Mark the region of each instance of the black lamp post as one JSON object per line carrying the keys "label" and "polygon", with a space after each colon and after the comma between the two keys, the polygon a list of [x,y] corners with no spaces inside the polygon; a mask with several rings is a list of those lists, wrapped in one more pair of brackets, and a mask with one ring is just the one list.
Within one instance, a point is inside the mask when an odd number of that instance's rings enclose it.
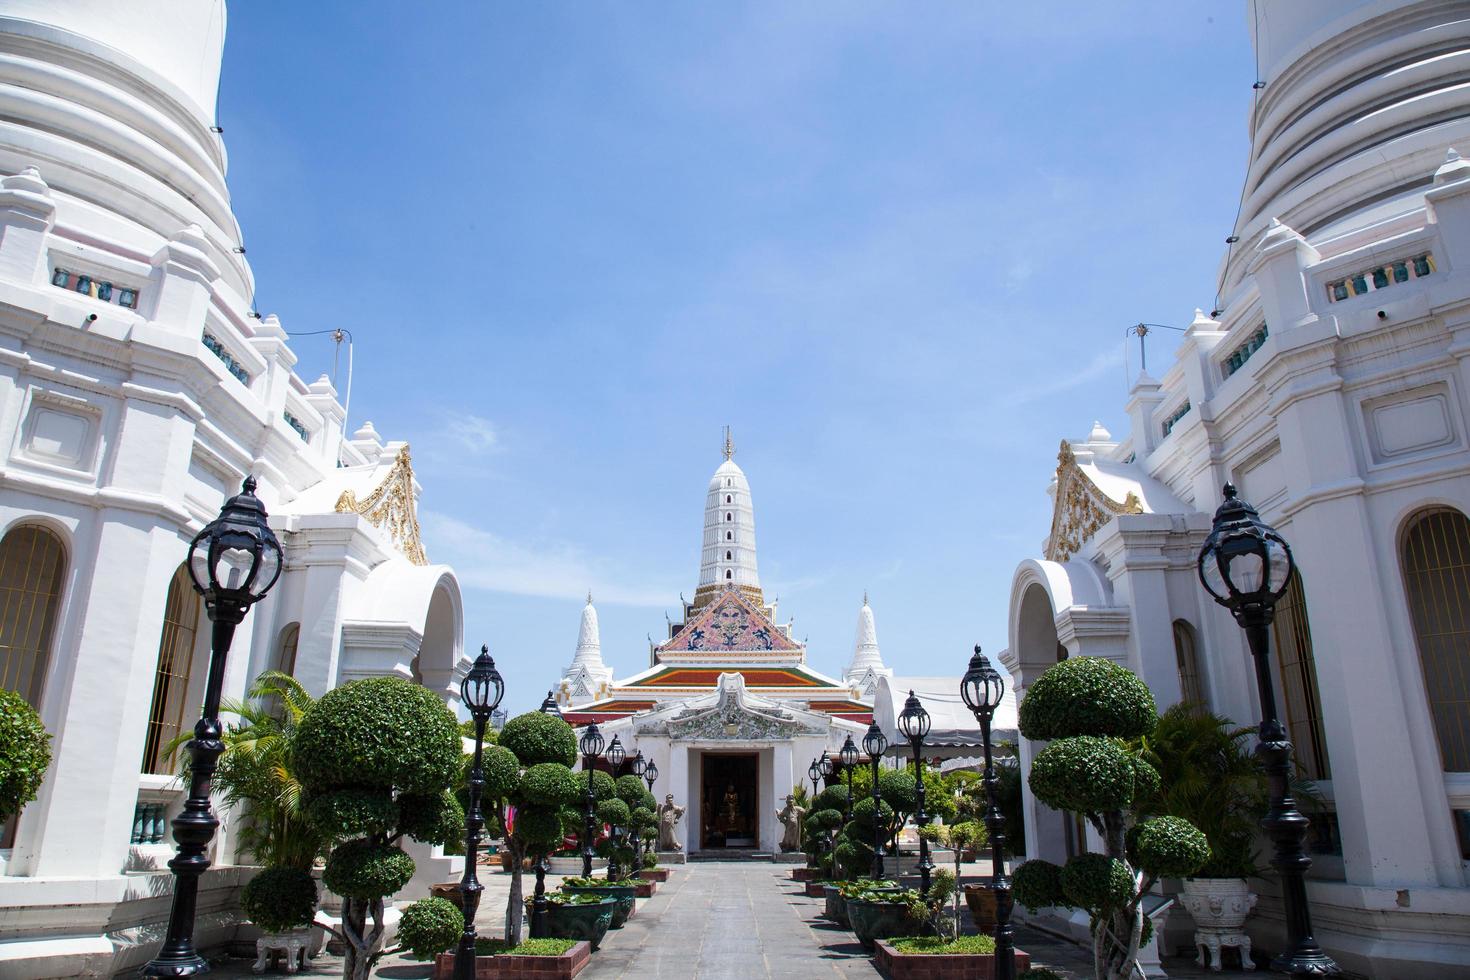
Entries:
{"label": "black lamp post", "polygon": [[594,812],[595,806],[594,773],[596,761],[604,746],[604,740],[595,722],[589,722],[579,741],[579,747],[583,756],[583,769],[587,776],[587,790],[585,800],[585,815],[582,852],[583,864],[582,877],[587,878],[592,876],[592,862],[596,852],[593,844],[594,834]]}
{"label": "black lamp post", "polygon": [[[898,720],[898,728],[909,741],[912,749],[916,789],[915,827],[922,829],[926,821],[925,808],[925,789],[923,781],[923,762],[921,754],[924,737],[929,733],[931,725],[930,714],[923,707],[912,689]],[[927,898],[931,883],[932,864],[926,839],[920,833],[918,870],[921,878],[921,893]]]}
{"label": "black lamp post", "polygon": [[[642,832],[641,828],[634,828],[632,845],[634,858],[634,875],[642,868]],[[646,762],[640,748],[630,762],[632,774],[642,780],[646,772]]]}
{"label": "black lamp post", "polygon": [[[618,848],[621,836],[619,827],[615,825],[610,825],[610,843],[608,863],[608,879],[610,883],[621,879],[621,867],[617,857]],[[605,757],[611,767],[613,779],[616,779],[619,770],[626,758],[625,751],[616,734],[608,746]]]}
{"label": "black lamp post", "polygon": [[[504,682],[488,652],[488,646],[482,646],[481,652],[461,682],[461,698],[474,723],[475,743],[472,765],[468,782],[469,800],[465,823],[466,833],[465,868],[461,883],[464,926],[455,955],[453,980],[475,980],[476,936],[475,918],[483,887],[477,877],[478,852],[484,820],[481,808],[481,797],[485,783],[482,765],[482,751],[485,728],[504,695]],[[544,919],[544,894],[542,914]]]}
{"label": "black lamp post", "polygon": [[212,626],[211,651],[202,714],[186,747],[190,755],[190,791],[181,813],[170,821],[179,852],[169,863],[175,886],[165,941],[158,955],[143,968],[144,977],[189,977],[208,972],[208,963],[195,951],[193,938],[199,878],[211,863],[206,853],[219,824],[210,807],[211,782],[224,747],[219,712],[226,661],[235,630],[251,606],[262,599],[278,579],[283,565],[283,550],[268,525],[266,511],[254,494],[257,483],[251,475],[244,480],[241,492],[227,500],[216,519],[205,526],[190,544],[188,567],[195,589],[203,596]]}
{"label": "black lamp post", "polygon": [[650,793],[652,793],[653,786],[658,777],[658,769],[655,763],[651,760],[647,762],[643,776],[648,787]]}
{"label": "black lamp post", "polygon": [[991,741],[991,725],[994,712],[1001,702],[1005,689],[1004,681],[977,645],[961,683],[962,698],[980,723],[984,748],[984,783],[988,807],[984,817],[991,847],[992,869],[992,886],[996,899],[995,949],[996,961],[995,980],[1015,980],[1014,931],[1010,921],[1011,907],[1010,882],[1005,872],[1003,855],[1004,835],[1004,819],[1000,813],[997,800],[998,782],[994,768]]}
{"label": "black lamp post", "polygon": [[883,826],[881,816],[881,798],[879,784],[879,763],[888,746],[887,739],[877,724],[872,722],[863,738],[863,748],[870,760],[872,775],[872,798],[874,806],[874,834],[873,847],[874,851],[870,875],[875,880],[881,880],[884,872],[883,851]]}
{"label": "black lamp post", "polygon": [[546,697],[538,709],[540,713],[547,714],[559,718],[563,717],[562,713],[556,701],[553,691],[549,690]]}
{"label": "black lamp post", "polygon": [[846,775],[847,789],[847,797],[845,805],[845,822],[850,822],[852,818],[852,773],[858,759],[858,750],[849,733],[839,753]]}
{"label": "black lamp post", "polygon": [[824,788],[830,785],[831,780],[834,774],[834,765],[828,753],[824,750],[819,760],[819,772]]}
{"label": "black lamp post", "polygon": [[821,767],[818,759],[814,758],[811,763],[808,770],[808,777],[812,784],[812,789],[813,802],[818,792],[817,784],[822,775]]}
{"label": "black lamp post", "polygon": [[1339,976],[1339,968],[1314,939],[1303,876],[1311,863],[1303,844],[1309,823],[1290,794],[1291,744],[1276,711],[1269,656],[1269,630],[1276,604],[1287,588],[1295,568],[1289,546],[1279,533],[1260,520],[1257,510],[1238,498],[1236,487],[1227,483],[1223,489],[1225,498],[1215,515],[1213,525],[1197,559],[1200,582],[1218,603],[1228,608],[1245,633],[1255,663],[1262,720],[1256,752],[1267,775],[1270,801],[1262,826],[1274,844],[1275,854],[1271,862],[1281,875],[1288,948],[1272,960],[1271,969],[1297,976]]}

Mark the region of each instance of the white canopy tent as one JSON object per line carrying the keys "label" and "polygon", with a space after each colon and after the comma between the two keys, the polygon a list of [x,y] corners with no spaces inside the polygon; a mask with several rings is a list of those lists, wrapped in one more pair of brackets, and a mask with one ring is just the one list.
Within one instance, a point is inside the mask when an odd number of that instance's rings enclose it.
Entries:
{"label": "white canopy tent", "polygon": [[[875,695],[874,720],[890,743],[886,755],[901,756],[908,752],[908,743],[898,728],[897,719],[911,690],[917,697],[931,717],[931,729],[924,741],[923,755],[927,759],[973,759],[983,755],[980,726],[960,695],[960,677],[880,677]],[[992,718],[991,744],[1017,739],[1017,708],[1014,694],[1008,687]]]}

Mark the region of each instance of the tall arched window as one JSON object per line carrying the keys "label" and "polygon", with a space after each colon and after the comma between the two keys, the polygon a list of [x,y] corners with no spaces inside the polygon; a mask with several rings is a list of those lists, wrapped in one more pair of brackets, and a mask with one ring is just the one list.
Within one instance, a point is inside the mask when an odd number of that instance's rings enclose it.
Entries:
{"label": "tall arched window", "polygon": [[1173,636],[1177,668],[1181,693],[1181,699],[1185,702],[1201,705],[1207,704],[1199,667],[1194,632],[1188,623],[1182,620],[1176,620],[1173,624]]}
{"label": "tall arched window", "polygon": [[1403,537],[1401,556],[1406,595],[1412,617],[1428,704],[1440,747],[1443,769],[1448,772],[1470,772],[1470,520],[1456,510],[1439,509],[1416,516]]}
{"label": "tall arched window", "polygon": [[39,709],[60,601],[66,561],[64,548],[59,537],[47,528],[36,525],[24,525],[12,529],[0,542],[0,687],[19,693],[33,706]]}
{"label": "tall arched window", "polygon": [[1292,578],[1287,590],[1276,606],[1272,628],[1274,645],[1278,655],[1282,707],[1289,736],[1294,748],[1294,757],[1308,779],[1331,779],[1330,762],[1323,723],[1308,614],[1301,575],[1299,570]]}
{"label": "tall arched window", "polygon": [[199,622],[200,602],[186,568],[181,565],[173,575],[168,589],[142,764],[144,773],[170,774],[169,743],[182,731],[188,708],[192,662]]}
{"label": "tall arched window", "polygon": [[725,560],[732,560],[732,551],[727,550],[725,554]]}
{"label": "tall arched window", "polygon": [[726,531],[726,540],[733,540],[733,531]]}
{"label": "tall arched window", "polygon": [[273,669],[285,674],[294,676],[299,638],[300,624],[292,623],[283,630],[280,640],[279,648]]}

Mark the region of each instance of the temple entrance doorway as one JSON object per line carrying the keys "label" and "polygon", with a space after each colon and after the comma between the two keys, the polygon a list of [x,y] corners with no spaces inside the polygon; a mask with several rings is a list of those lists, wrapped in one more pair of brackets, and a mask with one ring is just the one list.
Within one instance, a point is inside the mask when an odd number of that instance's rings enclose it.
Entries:
{"label": "temple entrance doorway", "polygon": [[704,753],[701,795],[701,849],[756,849],[759,839],[758,756],[753,754]]}

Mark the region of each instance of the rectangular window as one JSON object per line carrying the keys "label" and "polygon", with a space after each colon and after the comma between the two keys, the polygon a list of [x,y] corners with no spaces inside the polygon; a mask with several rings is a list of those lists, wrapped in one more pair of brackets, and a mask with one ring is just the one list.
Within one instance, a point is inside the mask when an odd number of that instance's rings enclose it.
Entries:
{"label": "rectangular window", "polygon": [[1406,282],[1410,279],[1410,269],[1414,278],[1426,277],[1436,270],[1432,253],[1426,253],[1374,267],[1326,284],[1329,302],[1337,302]]}
{"label": "rectangular window", "polygon": [[250,375],[236,360],[218,339],[207,332],[203,334],[202,341],[205,347],[213,353],[225,366],[228,372],[243,384],[248,386],[250,382]]}
{"label": "rectangular window", "polygon": [[1169,415],[1162,424],[1162,430],[1163,436],[1167,437],[1171,432],[1173,428],[1190,410],[1191,406],[1189,402],[1185,402],[1182,406]]}
{"label": "rectangular window", "polygon": [[1306,778],[1315,780],[1332,778],[1324,726],[1310,628],[1300,574],[1294,574],[1286,592],[1276,606],[1272,628],[1274,645],[1278,653],[1279,675],[1281,690],[1278,696],[1284,712],[1284,719],[1293,748],[1293,758]]}
{"label": "rectangular window", "polygon": [[1238,371],[1249,359],[1254,352],[1261,347],[1269,335],[1267,325],[1263,323],[1246,341],[1239,346],[1227,357],[1222,366],[1224,377],[1228,378]]}

